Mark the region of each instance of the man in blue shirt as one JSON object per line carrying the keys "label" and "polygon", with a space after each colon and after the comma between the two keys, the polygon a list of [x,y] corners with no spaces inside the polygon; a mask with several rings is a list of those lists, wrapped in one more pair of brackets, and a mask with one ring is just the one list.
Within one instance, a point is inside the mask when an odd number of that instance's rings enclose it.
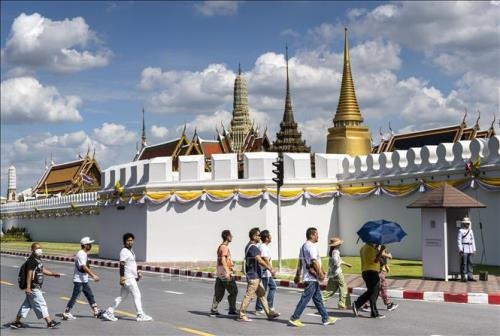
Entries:
{"label": "man in blue shirt", "polygon": [[246,316],[246,311],[254,295],[257,295],[257,299],[260,299],[264,310],[268,318],[269,319],[273,319],[279,316],[279,313],[271,311],[270,309],[265,295],[266,291],[263,286],[261,277],[262,273],[262,268],[270,271],[273,276],[276,272],[268,261],[261,257],[261,253],[258,245],[260,238],[260,232],[259,228],[252,228],[249,232],[249,236],[250,240],[245,249],[245,269],[247,280],[247,290],[240,307],[239,321],[244,322],[251,322],[252,320]]}

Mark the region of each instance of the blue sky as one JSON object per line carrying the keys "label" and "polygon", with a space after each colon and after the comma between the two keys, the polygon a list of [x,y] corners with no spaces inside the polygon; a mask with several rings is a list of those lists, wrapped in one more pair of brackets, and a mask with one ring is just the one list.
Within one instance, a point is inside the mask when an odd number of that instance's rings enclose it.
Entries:
{"label": "blue sky", "polygon": [[103,169],[129,160],[134,156],[141,129],[141,109],[145,107],[148,143],[157,143],[177,137],[186,123],[189,137],[197,129],[203,138],[214,139],[216,126],[230,123],[234,79],[240,62],[248,83],[251,118],[274,140],[283,113],[285,89],[284,46],[289,45],[291,90],[294,114],[305,139],[315,152],[325,152],[327,131],[336,110],[341,80],[344,26],[348,26],[352,69],[361,112],[375,142],[380,140],[379,129],[387,135],[390,121],[394,133],[458,124],[468,108],[467,123],[473,126],[481,110],[481,128],[489,127],[495,114],[498,121],[500,88],[500,6],[498,1],[471,2],[230,2],[17,2],[1,1],[1,194],[6,195],[7,170],[10,165],[16,166],[18,192],[32,186],[41,175],[52,154],[54,163],[71,161],[91,147]]}

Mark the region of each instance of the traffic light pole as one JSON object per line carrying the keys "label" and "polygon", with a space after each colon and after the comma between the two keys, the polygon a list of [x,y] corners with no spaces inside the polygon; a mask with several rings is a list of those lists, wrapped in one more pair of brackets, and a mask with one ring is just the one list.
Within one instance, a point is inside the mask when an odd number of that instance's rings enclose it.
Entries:
{"label": "traffic light pole", "polygon": [[278,273],[281,273],[282,269],[282,244],[281,223],[281,203],[280,188],[278,185],[277,190],[277,220],[278,248]]}

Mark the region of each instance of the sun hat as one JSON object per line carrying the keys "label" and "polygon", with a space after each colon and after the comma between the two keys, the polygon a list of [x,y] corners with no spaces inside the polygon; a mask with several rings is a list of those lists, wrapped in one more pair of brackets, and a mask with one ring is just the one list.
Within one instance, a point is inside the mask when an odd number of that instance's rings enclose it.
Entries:
{"label": "sun hat", "polygon": [[80,242],[82,246],[83,245],[91,244],[95,241],[93,240],[91,240],[90,237],[83,237]]}
{"label": "sun hat", "polygon": [[461,221],[461,223],[466,223],[471,224],[471,221],[469,217],[464,217]]}
{"label": "sun hat", "polygon": [[334,237],[330,238],[328,246],[332,246],[333,247],[338,246],[342,244],[343,244],[344,241],[338,237]]}

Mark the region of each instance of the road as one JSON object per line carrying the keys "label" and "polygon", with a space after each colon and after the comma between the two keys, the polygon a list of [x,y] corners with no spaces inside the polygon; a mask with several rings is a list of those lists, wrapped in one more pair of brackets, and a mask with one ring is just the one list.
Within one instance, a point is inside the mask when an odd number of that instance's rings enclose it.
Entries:
{"label": "road", "polygon": [[[248,323],[237,322],[234,318],[225,316],[214,318],[208,315],[213,293],[213,280],[173,276],[165,274],[145,273],[145,278],[139,283],[142,293],[144,311],[155,318],[153,322],[139,323],[135,321],[135,309],[131,298],[121,304],[116,314],[119,319],[116,323],[94,319],[83,295],[79,299],[73,310],[76,320],[63,322],[58,330],[47,331],[44,320],[37,320],[32,311],[24,321],[30,327],[22,330],[11,330],[8,325],[13,319],[24,297],[23,292],[17,288],[17,270],[25,259],[20,257],[1,255],[1,335],[8,335],[167,335],[274,335],[478,335],[500,335],[500,306],[402,300],[395,300],[401,306],[391,313],[380,308],[380,313],[388,315],[386,319],[354,318],[351,311],[340,311],[336,309],[336,297],[328,301],[327,307],[330,314],[340,318],[335,325],[323,326],[320,318],[311,302],[301,319],[307,326],[300,328],[290,327],[287,322],[299,299],[301,291],[287,288],[278,288],[274,306],[282,315],[276,321],[268,321],[262,317],[253,315],[253,303],[250,307],[249,316],[255,321]],[[65,262],[43,261],[48,269],[64,274],[61,278],[46,277],[43,289],[51,315],[59,320],[72,291],[72,278],[73,264]],[[91,284],[98,303],[101,307],[106,308],[119,293],[118,272],[116,268],[92,267],[101,278],[100,282]],[[239,284],[238,305],[244,294],[245,284]],[[227,301],[225,297],[219,308],[221,313],[227,312]]]}

